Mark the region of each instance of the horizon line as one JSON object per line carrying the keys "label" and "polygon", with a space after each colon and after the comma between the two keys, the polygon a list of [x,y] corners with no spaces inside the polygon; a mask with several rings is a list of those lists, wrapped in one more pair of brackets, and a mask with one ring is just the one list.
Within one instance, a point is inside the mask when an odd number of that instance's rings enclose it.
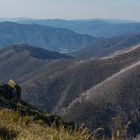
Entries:
{"label": "horizon line", "polygon": [[138,20],[134,19],[129,19],[125,18],[127,19],[123,18],[107,18],[103,17],[102,19],[102,17],[96,18],[54,18],[56,17],[52,18],[42,18],[28,17],[0,17],[0,19],[4,19],[2,20],[6,19],[10,19],[8,20],[12,19],[16,19],[14,20],[19,19],[27,20],[25,19],[36,20],[65,20],[69,21],[76,20],[115,20],[122,21],[120,20],[124,21],[127,21],[140,22],[140,20],[136,19]]}

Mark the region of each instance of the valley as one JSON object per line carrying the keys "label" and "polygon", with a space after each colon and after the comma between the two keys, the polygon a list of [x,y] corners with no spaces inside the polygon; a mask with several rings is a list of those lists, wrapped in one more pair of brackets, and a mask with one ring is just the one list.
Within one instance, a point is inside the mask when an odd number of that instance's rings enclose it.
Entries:
{"label": "valley", "polygon": [[[11,79],[17,82],[21,88],[21,100],[20,104],[23,110],[17,110],[18,103],[9,101],[1,96],[0,99],[0,108],[6,107],[8,110],[3,110],[7,115],[11,114],[8,112],[16,108],[16,114],[20,114],[25,109],[26,114],[29,118],[38,116],[38,111],[42,123],[42,116],[46,120],[44,113],[51,114],[46,118],[48,118],[55,114],[59,118],[57,124],[61,122],[66,123],[66,127],[69,123],[75,125],[75,129],[78,128],[84,124],[84,128],[82,130],[75,131],[77,136],[85,128],[87,129],[86,134],[83,134],[81,140],[89,140],[89,134],[94,134],[90,136],[93,140],[97,140],[93,137],[98,131],[103,133],[102,138],[103,136],[111,138],[119,133],[121,138],[130,138],[137,137],[140,133],[140,69],[140,35],[139,30],[132,30],[131,26],[135,27],[133,22],[127,23],[119,21],[107,21],[107,26],[112,29],[113,34],[109,33],[101,36],[94,33],[95,37],[89,33],[78,31],[77,27],[81,22],[84,27],[86,22],[88,24],[94,21],[70,21],[71,25],[76,25],[73,27],[67,27],[61,28],[67,21],[57,21],[52,20],[48,21],[32,21],[28,21],[0,22],[0,84],[5,83]],[[120,34],[119,29],[124,28],[124,25],[132,31],[125,30],[124,34]],[[47,127],[49,131],[56,132],[58,137],[59,132],[56,127],[52,130]],[[99,24],[97,27],[106,21],[95,22],[94,25]],[[44,133],[44,126],[40,125],[39,127]],[[47,24],[52,22],[56,23],[51,26]],[[114,32],[114,25],[119,34]],[[139,28],[139,23],[135,23],[137,28]],[[68,130],[64,130],[64,137]],[[75,140],[79,140],[79,137],[75,136]],[[74,133],[72,133],[72,138],[74,139]],[[33,120],[32,125],[36,125]],[[0,113],[0,117],[4,120],[1,115]],[[61,26],[55,27],[61,24]]]}

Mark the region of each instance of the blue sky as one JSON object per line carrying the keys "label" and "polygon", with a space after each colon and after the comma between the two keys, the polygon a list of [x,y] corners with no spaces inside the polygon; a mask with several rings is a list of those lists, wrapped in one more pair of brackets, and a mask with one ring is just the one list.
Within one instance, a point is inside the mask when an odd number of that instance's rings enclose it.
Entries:
{"label": "blue sky", "polygon": [[81,19],[102,18],[124,19],[139,20],[140,22],[140,0],[0,0],[0,17],[10,17],[8,18],[15,17],[21,17],[38,18],[42,19],[53,18],[77,19]]}

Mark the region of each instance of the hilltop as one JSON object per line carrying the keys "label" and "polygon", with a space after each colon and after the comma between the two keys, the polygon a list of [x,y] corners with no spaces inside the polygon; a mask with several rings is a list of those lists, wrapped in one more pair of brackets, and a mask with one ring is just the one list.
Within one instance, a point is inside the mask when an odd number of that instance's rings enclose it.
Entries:
{"label": "hilltop", "polygon": [[[48,139],[57,140],[58,138],[63,139],[72,140],[70,139],[76,140],[80,140],[78,139],[84,140],[88,140],[89,136],[88,131],[77,129],[77,131],[74,125],[75,124],[64,122],[59,116],[55,115],[50,115],[46,113],[44,113],[35,108],[23,101],[19,99],[20,100],[15,100],[15,97],[9,98],[6,96],[10,94],[8,93],[14,94],[12,88],[8,85],[4,84],[6,85],[0,85],[0,135],[0,139],[6,139],[10,140],[15,139],[19,140],[24,139],[32,140],[37,139]],[[6,87],[7,85],[9,88],[8,90]],[[2,92],[5,91],[4,93]]]}
{"label": "hilltop", "polygon": [[43,72],[49,65],[59,62],[60,60],[62,61],[67,60],[69,61],[73,58],[56,52],[53,52],[39,48],[33,47],[29,45],[23,44],[16,44],[18,45],[13,45],[3,48],[0,49],[0,67],[1,67],[0,71],[1,77],[1,81],[6,81],[10,79],[10,78],[14,78],[17,82],[22,83],[20,82],[27,80],[25,79],[29,79],[38,73],[39,74]]}

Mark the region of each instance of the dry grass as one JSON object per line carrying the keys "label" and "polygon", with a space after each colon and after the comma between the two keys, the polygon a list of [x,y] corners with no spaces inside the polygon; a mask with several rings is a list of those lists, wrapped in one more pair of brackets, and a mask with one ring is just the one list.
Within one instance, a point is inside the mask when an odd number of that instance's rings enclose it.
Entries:
{"label": "dry grass", "polygon": [[86,130],[70,131],[67,130],[62,127],[59,128],[49,127],[44,124],[44,125],[37,123],[34,122],[31,117],[28,116],[20,117],[20,115],[16,112],[9,110],[4,109],[0,110],[0,139],[7,140],[46,140],[88,140],[89,138],[89,136]]}
{"label": "dry grass", "polygon": [[[113,137],[109,139],[101,138],[91,138],[87,130],[81,128],[78,130],[72,131],[74,130],[67,130],[62,126],[58,128],[51,126],[53,127],[49,127],[40,120],[41,121],[34,121],[32,117],[27,115],[28,116],[23,116],[21,117],[19,113],[17,111],[13,111],[8,109],[0,109],[0,140],[129,140],[124,138],[123,138],[113,135]],[[136,137],[138,138],[132,139],[135,140],[140,140],[140,137]]]}

